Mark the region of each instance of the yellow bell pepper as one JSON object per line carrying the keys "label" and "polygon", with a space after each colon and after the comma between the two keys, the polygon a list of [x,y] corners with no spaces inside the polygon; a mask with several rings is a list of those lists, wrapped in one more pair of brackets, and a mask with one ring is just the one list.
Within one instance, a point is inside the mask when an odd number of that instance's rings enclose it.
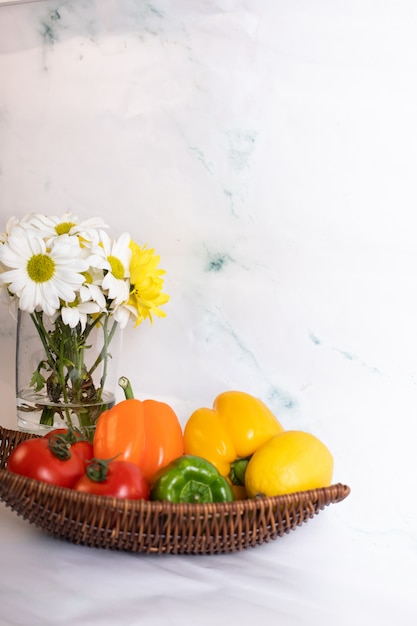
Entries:
{"label": "yellow bell pepper", "polygon": [[[185,454],[200,456],[210,461],[218,470],[220,474],[228,478],[233,485],[244,485],[244,473],[249,458],[259,447],[284,430],[277,418],[261,400],[247,393],[239,391],[226,391],[216,397],[213,404],[213,408],[200,408],[193,412],[186,424],[184,430],[184,444]],[[235,497],[246,497],[241,488],[235,490]]]}

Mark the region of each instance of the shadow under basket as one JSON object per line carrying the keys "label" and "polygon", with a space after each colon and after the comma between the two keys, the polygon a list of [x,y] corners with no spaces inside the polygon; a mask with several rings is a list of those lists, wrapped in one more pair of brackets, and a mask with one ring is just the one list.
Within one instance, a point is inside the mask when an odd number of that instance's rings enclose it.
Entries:
{"label": "shadow under basket", "polygon": [[121,499],[80,493],[14,474],[6,469],[8,457],[15,446],[33,435],[0,427],[0,499],[21,517],[55,537],[77,544],[136,553],[170,554],[208,554],[237,552],[281,537],[311,519],[328,505],[343,501],[350,493],[350,487],[339,483],[323,488],[274,497],[262,497],[225,503],[193,504]]}

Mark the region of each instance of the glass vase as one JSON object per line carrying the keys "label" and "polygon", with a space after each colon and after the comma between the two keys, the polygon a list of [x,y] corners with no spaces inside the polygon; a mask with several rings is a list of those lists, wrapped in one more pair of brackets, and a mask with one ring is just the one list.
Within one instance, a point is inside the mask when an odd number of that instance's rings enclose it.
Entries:
{"label": "glass vase", "polygon": [[43,435],[56,428],[71,426],[80,430],[91,440],[99,414],[114,405],[118,376],[118,366],[121,350],[122,334],[116,322],[107,313],[94,316],[87,315],[83,327],[80,322],[75,328],[69,328],[59,315],[52,321],[41,312],[28,313],[18,310],[16,341],[16,382],[17,424],[19,430]]}

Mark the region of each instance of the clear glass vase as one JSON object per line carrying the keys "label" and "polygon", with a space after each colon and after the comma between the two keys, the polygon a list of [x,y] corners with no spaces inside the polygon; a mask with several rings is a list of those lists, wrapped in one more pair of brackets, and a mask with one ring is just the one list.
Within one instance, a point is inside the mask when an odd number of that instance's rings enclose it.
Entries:
{"label": "clear glass vase", "polygon": [[44,435],[53,429],[70,425],[82,431],[91,438],[97,420],[102,411],[114,405],[118,376],[118,367],[121,350],[122,333],[117,324],[108,314],[88,315],[84,329],[79,323],[74,329],[64,323],[59,314],[53,322],[41,312],[29,313],[19,310],[16,339],[16,393],[18,430]]}

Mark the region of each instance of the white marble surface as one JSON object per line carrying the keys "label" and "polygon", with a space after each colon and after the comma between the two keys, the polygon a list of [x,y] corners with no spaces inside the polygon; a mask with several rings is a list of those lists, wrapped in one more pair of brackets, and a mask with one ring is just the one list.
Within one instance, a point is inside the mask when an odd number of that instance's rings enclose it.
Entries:
{"label": "white marble surface", "polygon": [[[70,546],[46,537],[0,505],[0,625],[127,625],[252,623],[254,619],[280,618],[280,624],[367,624],[410,626],[416,622],[417,544],[416,520],[417,310],[416,184],[417,146],[417,14],[413,0],[381,1],[187,0],[88,0],[68,2],[55,0],[0,6],[0,211],[3,228],[8,217],[34,211],[56,214],[68,209],[84,218],[102,215],[116,234],[128,230],[137,241],[155,246],[167,271],[166,290],[171,296],[166,319],[126,332],[122,372],[131,378],[139,397],[156,397],[172,403],[183,423],[194,408],[210,404],[219,391],[235,387],[258,395],[277,413],[285,426],[309,430],[325,441],[335,456],[335,480],[351,485],[351,495],[290,536],[242,554],[219,557],[135,557]],[[14,427],[14,323],[2,305],[0,340],[1,425]]]}

